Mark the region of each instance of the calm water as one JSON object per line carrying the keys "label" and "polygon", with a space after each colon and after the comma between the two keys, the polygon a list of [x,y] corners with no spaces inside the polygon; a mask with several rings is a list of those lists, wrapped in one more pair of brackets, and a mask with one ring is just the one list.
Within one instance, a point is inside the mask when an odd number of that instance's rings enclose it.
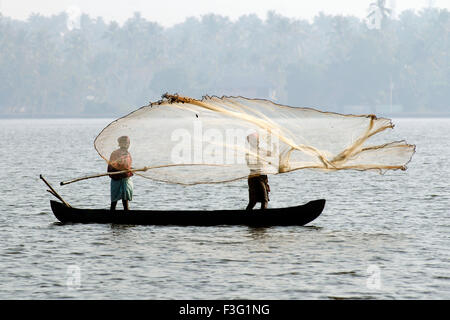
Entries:
{"label": "calm water", "polygon": [[[59,187],[60,181],[105,170],[105,165],[93,148],[93,139],[110,120],[0,120],[0,136],[3,166],[1,171],[0,216],[0,299],[332,299],[336,298],[389,299],[450,299],[450,185],[450,119],[395,119],[396,127],[391,136],[417,145],[417,152],[407,172],[389,172],[383,175],[373,172],[344,172],[330,173],[303,171],[271,177],[271,207],[295,205],[319,198],[327,198],[327,204],[323,214],[307,227],[248,228],[243,226],[229,227],[188,227],[85,225],[58,225],[49,206],[50,195],[38,176],[42,173],[72,206],[88,208],[109,207],[109,178],[105,177]],[[135,198],[131,205],[135,209],[244,208],[247,200],[246,180],[220,185],[187,187],[158,183],[135,176]]]}

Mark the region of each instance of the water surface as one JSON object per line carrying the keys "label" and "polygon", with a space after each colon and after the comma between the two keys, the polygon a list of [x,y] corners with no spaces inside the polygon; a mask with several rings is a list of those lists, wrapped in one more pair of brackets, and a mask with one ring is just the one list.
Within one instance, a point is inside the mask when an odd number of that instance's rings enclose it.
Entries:
{"label": "water surface", "polygon": [[[269,177],[272,191],[270,207],[280,207],[295,205],[319,198],[327,199],[325,210],[319,218],[306,227],[249,228],[244,226],[222,227],[132,226],[102,225],[58,225],[49,205],[50,195],[38,176],[42,173],[72,206],[84,208],[107,208],[109,204],[109,177],[99,178],[60,187],[58,182],[92,173],[104,172],[106,165],[93,148],[94,137],[112,120],[104,119],[0,120],[0,139],[4,166],[0,173],[3,189],[0,195],[0,239],[1,243],[0,299],[335,299],[342,298],[365,299],[450,299],[450,200],[448,183],[450,176],[450,119],[394,119],[397,128],[389,135],[417,145],[417,152],[406,172],[398,171],[385,173],[348,171],[329,173],[305,170]],[[135,209],[202,209],[245,208],[247,199],[246,181],[217,185],[177,186],[134,177],[135,197],[131,205]]]}

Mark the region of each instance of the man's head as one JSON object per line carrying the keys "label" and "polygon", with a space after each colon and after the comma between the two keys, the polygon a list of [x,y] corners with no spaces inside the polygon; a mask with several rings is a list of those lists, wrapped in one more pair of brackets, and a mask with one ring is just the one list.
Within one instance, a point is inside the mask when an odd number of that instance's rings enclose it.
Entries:
{"label": "man's head", "polygon": [[127,136],[122,136],[118,138],[118,143],[120,148],[123,148],[128,149],[128,148],[130,144],[130,138]]}
{"label": "man's head", "polygon": [[259,143],[259,134],[255,131],[247,136],[247,140],[251,146],[257,146]]}

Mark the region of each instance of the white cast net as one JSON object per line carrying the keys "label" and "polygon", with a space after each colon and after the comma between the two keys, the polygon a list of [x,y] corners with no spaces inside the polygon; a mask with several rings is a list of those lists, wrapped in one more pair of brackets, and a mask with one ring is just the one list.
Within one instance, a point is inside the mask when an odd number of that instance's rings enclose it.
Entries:
{"label": "white cast net", "polygon": [[122,136],[128,136],[131,142],[129,149],[132,159],[133,169],[145,168],[146,171],[136,172],[141,176],[155,180],[186,185],[226,182],[244,178],[254,174],[277,174],[301,169],[342,170],[350,169],[361,170],[388,170],[405,169],[415,151],[415,146],[402,141],[370,143],[374,135],[393,127],[391,120],[370,115],[357,116],[318,111],[314,109],[279,105],[268,100],[252,99],[241,97],[205,97],[201,100],[166,94],[162,100],[139,109],[126,116],[111,123],[99,134],[95,141],[95,149],[107,162],[112,152],[118,148],[117,139]]}

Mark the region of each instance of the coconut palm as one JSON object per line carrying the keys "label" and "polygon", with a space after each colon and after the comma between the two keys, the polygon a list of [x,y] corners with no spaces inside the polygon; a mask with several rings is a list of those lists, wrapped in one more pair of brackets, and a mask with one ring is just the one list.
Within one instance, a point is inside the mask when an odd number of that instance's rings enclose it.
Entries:
{"label": "coconut palm", "polygon": [[384,24],[384,23],[388,17],[389,18],[392,14],[392,10],[386,7],[386,0],[377,0],[376,2],[372,2],[369,7],[369,13],[367,16],[368,19],[372,19],[373,23],[373,24],[377,24],[377,19],[380,19],[379,23]]}

